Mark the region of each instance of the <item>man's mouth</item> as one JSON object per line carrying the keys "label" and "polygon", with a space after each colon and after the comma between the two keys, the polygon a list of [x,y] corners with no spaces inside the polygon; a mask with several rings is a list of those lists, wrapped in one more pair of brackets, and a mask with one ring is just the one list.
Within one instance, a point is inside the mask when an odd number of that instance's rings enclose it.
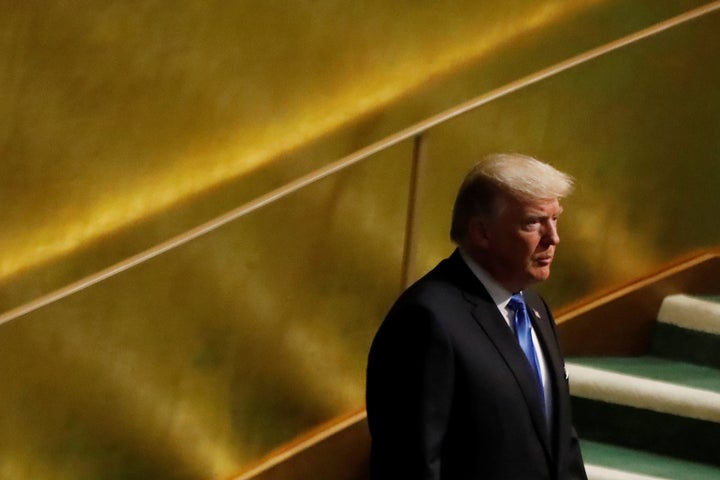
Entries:
{"label": "man's mouth", "polygon": [[546,266],[551,264],[554,257],[550,256],[542,256],[540,257],[536,257],[535,262],[540,265],[542,266]]}

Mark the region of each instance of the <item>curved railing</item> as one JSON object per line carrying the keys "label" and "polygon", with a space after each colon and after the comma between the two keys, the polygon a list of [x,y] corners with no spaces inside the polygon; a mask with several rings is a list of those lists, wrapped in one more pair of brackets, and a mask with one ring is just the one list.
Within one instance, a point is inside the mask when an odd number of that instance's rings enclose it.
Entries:
{"label": "curved railing", "polygon": [[408,206],[402,269],[402,284],[406,285],[414,261],[416,224],[415,217],[417,205],[416,198],[420,168],[424,158],[424,135],[431,129],[448,121],[503,97],[612,52],[716,11],[720,9],[720,1],[715,1],[565,60],[500,87],[417,123],[298,178],[203,224],[77,281],[0,314],[0,324],[7,323],[90,287],[205,235],[225,225],[288,196],[293,193],[356,164],[399,143],[413,139],[414,143],[410,185],[410,197]]}

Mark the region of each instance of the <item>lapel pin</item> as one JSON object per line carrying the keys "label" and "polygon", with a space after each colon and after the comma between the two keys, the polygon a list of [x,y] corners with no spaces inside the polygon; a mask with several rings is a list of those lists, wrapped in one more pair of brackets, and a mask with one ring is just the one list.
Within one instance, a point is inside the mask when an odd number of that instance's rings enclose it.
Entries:
{"label": "lapel pin", "polygon": [[540,318],[540,315],[538,311],[534,309],[531,309],[534,316],[538,319]]}

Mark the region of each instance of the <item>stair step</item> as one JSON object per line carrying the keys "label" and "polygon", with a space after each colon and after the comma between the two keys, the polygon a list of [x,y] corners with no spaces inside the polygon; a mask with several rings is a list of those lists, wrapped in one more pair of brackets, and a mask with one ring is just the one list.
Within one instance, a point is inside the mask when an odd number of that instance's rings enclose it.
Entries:
{"label": "stair step", "polygon": [[720,466],[720,457],[715,439],[720,438],[720,370],[707,367],[649,357],[603,357],[595,358],[572,359],[567,362],[576,427],[582,438],[646,450],[663,455],[675,455],[681,458]]}
{"label": "stair step", "polygon": [[[621,386],[631,388],[636,379],[630,377],[638,377],[642,380],[648,380],[670,385],[659,385],[652,383],[642,383],[648,388],[670,388],[674,386],[707,391],[720,394],[720,370],[714,368],[652,356],[640,356],[636,357],[584,357],[568,358],[567,367],[573,389],[592,389],[605,379]],[[657,394],[654,390],[651,394]],[[692,394],[695,392],[686,392]]]}
{"label": "stair step", "polygon": [[679,294],[665,297],[658,313],[658,322],[677,326],[683,328],[712,334],[716,335],[720,335],[720,296],[694,296]]}
{"label": "stair step", "polygon": [[580,440],[589,480],[703,480],[720,479],[720,468],[704,464],[675,459],[638,450],[592,441]]}
{"label": "stair step", "polygon": [[716,440],[720,437],[720,296],[671,295],[663,300],[650,343],[649,355],[638,357],[609,357],[569,358],[567,362],[576,427],[581,439],[589,480],[695,480],[720,479],[720,449]]}
{"label": "stair step", "polygon": [[720,422],[720,370],[706,367],[652,357],[600,357],[596,358],[573,359],[566,364],[570,378],[571,392],[574,396],[650,410],[665,413],[715,422]]}
{"label": "stair step", "polygon": [[696,297],[685,295],[673,295],[665,298],[658,314],[658,321],[655,327],[651,341],[650,350],[651,354],[677,360],[692,362],[697,364],[720,368],[720,297]]}

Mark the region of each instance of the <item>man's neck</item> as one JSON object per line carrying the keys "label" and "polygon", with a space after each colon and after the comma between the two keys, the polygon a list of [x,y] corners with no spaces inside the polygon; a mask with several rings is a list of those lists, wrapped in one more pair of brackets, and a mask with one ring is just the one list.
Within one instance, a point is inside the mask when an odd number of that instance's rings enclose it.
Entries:
{"label": "man's neck", "polygon": [[459,250],[461,256],[467,265],[473,273],[483,285],[496,303],[499,304],[507,302],[511,296],[513,292],[509,290],[501,284],[485,269],[476,261],[472,257],[467,251],[460,247]]}

